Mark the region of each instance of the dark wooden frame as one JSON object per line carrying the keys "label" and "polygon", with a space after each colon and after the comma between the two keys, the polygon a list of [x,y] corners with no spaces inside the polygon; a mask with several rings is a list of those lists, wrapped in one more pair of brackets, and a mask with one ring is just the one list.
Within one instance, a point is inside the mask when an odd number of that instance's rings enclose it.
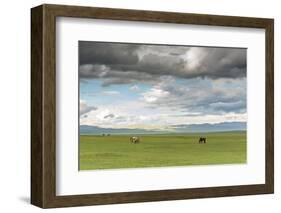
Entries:
{"label": "dark wooden frame", "polygon": [[[208,15],[148,11],[101,8],[55,5],[42,5],[31,9],[31,119],[31,203],[37,206],[45,208],[90,205],[123,203],[140,202],[212,197],[246,195],[274,193],[274,19]],[[111,193],[83,195],[56,196],[56,91],[56,70],[55,66],[56,62],[56,43],[55,39],[56,35],[56,17],[69,17],[137,21],[170,23],[203,25],[236,27],[259,28],[265,29],[266,39],[266,122],[266,135],[265,139],[266,147],[265,151],[266,157],[266,170],[265,184],[251,185],[211,187],[203,188],[162,190],[133,192]]]}

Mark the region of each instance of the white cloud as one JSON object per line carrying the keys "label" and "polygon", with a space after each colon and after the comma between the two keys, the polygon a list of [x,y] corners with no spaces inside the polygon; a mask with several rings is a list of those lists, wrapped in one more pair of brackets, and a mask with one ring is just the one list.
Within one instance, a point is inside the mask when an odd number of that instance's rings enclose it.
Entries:
{"label": "white cloud", "polygon": [[139,91],[139,87],[136,85],[132,85],[130,88],[130,90],[135,91]]}
{"label": "white cloud", "polygon": [[80,117],[80,125],[91,125],[100,127],[105,128],[136,128],[145,129],[172,130],[172,125],[193,124],[197,124],[208,123],[212,124],[224,122],[245,122],[247,119],[247,113],[228,113],[221,115],[215,115],[189,114],[183,114],[177,111],[166,111],[162,109],[158,109],[150,110],[148,114],[147,112],[142,113],[142,109],[137,107],[133,108],[127,106],[127,111],[125,106],[123,109],[116,107],[112,106],[108,106],[102,109],[100,108],[97,110],[89,112],[87,117]]}
{"label": "white cloud", "polygon": [[97,110],[97,107],[91,106],[90,106],[85,102],[87,101],[81,100],[80,101],[80,116],[81,116],[93,110]]}
{"label": "white cloud", "polygon": [[120,95],[120,92],[118,91],[112,91],[106,90],[108,91],[103,91],[103,94],[108,95]]}
{"label": "white cloud", "polygon": [[152,103],[158,101],[156,100],[162,99],[168,97],[170,93],[167,91],[163,90],[159,88],[151,88],[150,90],[142,94],[143,96],[143,100],[148,103]]}
{"label": "white cloud", "polygon": [[192,47],[186,52],[185,57],[186,57],[185,72],[189,71],[190,73],[198,71],[198,69],[201,65],[204,58],[206,57],[207,53],[205,50],[205,49],[198,47]]}
{"label": "white cloud", "polygon": [[163,109],[169,109],[173,115],[174,111],[189,113],[198,113],[206,115],[223,114],[232,112],[243,113],[246,111],[246,84],[245,80],[237,79],[227,80],[223,81],[222,79],[218,80],[213,80],[211,81],[207,79],[203,80],[189,81],[180,84],[175,81],[175,79],[167,78],[169,79],[163,79],[146,92],[141,94],[142,96],[141,100],[145,103],[147,108]]}
{"label": "white cloud", "polygon": [[202,79],[191,81],[178,82],[172,77],[167,78],[161,78],[160,81],[145,92],[138,91],[141,97],[136,96],[136,99],[121,99],[117,102],[107,103],[98,106],[98,109],[89,111],[87,115],[80,118],[80,125],[91,125],[106,128],[130,128],[153,129],[169,129],[172,125],[193,124],[231,122],[245,122],[247,118],[245,103],[246,103],[246,80],[236,79],[222,79],[214,80]]}
{"label": "white cloud", "polygon": [[217,80],[197,80],[178,83],[173,77],[168,78],[164,78],[145,92],[140,92],[141,97],[131,100],[121,100],[118,102],[107,103],[103,105],[99,105],[98,109],[89,111],[87,115],[80,118],[80,125],[90,125],[108,128],[131,128],[154,129],[165,129],[169,128],[173,125],[210,123],[232,122],[236,121],[245,122],[247,118],[245,103],[246,103],[246,90],[245,88],[246,82],[238,79],[225,80],[221,79]]}

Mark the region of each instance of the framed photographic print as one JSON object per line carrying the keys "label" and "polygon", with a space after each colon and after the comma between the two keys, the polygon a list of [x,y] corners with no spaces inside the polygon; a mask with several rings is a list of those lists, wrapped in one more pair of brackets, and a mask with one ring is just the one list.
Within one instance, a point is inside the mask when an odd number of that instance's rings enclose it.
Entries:
{"label": "framed photographic print", "polygon": [[58,5],[42,5],[31,9],[31,111],[31,204],[44,208],[170,200],[273,193],[274,189],[274,26],[273,19],[225,16],[85,7]]}

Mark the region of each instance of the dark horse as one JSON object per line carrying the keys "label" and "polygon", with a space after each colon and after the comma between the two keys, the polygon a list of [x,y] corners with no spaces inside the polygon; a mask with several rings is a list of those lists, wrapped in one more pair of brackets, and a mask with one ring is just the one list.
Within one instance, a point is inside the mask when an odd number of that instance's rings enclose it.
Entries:
{"label": "dark horse", "polygon": [[206,139],[205,137],[200,137],[199,140],[199,144],[204,143],[205,144],[207,140]]}

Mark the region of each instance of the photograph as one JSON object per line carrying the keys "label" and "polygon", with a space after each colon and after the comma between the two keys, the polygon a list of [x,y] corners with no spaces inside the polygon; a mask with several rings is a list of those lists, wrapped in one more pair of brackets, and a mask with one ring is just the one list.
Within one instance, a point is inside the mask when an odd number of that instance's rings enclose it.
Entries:
{"label": "photograph", "polygon": [[191,46],[181,45],[127,43],[84,41],[78,41],[79,53],[79,101],[79,170],[91,170],[133,168],[189,166],[229,164],[247,164],[247,48]]}

